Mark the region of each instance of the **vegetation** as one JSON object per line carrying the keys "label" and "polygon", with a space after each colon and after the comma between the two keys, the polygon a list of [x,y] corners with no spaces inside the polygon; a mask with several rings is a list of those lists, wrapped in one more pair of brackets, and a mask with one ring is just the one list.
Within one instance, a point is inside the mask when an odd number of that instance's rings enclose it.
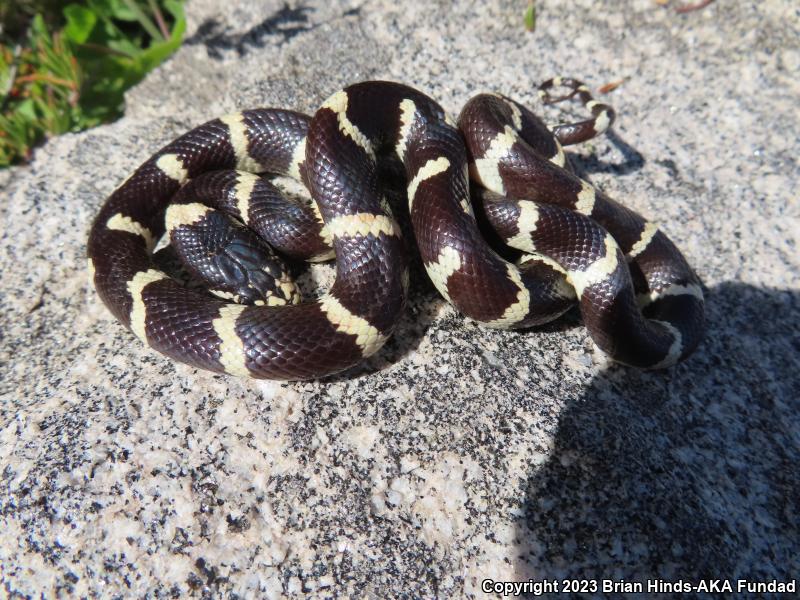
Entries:
{"label": "vegetation", "polygon": [[535,30],[536,20],[536,9],[535,5],[534,0],[529,0],[528,5],[525,11],[524,16],[524,23],[527,30],[531,32]]}
{"label": "vegetation", "polygon": [[33,146],[48,136],[85,129],[118,117],[124,108],[124,92],[165,59],[180,45],[185,28],[182,0],[86,0],[68,5],[58,12],[59,3],[51,0],[21,0],[17,2],[0,1],[0,167],[27,160]]}

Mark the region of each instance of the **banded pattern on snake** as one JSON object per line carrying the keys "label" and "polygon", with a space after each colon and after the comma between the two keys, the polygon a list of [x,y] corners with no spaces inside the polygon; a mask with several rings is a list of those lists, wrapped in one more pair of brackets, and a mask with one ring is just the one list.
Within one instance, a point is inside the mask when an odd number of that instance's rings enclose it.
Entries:
{"label": "banded pattern on snake", "polygon": [[[576,95],[593,114],[590,120],[556,127],[552,132],[527,108],[502,95],[482,94],[467,102],[456,125],[436,102],[411,87],[389,82],[361,82],[332,95],[312,117],[281,109],[256,109],[216,119],[189,131],[157,152],[109,197],[92,225],[88,246],[89,266],[96,289],[113,314],[147,344],[178,361],[232,375],[281,379],[317,378],[344,370],[377,351],[391,335],[403,308],[409,283],[405,243],[386,198],[376,159],[388,153],[401,163],[406,174],[409,214],[422,261],[436,289],[464,315],[493,327],[519,328],[551,321],[578,302],[593,341],[613,359],[642,368],[665,368],[690,355],[704,335],[703,298],[699,281],[679,251],[659,229],[573,174],[562,147],[588,139],[610,127],[615,116],[609,106],[595,102],[581,82],[555,79],[540,86],[544,100],[554,102]],[[316,301],[303,303],[279,255],[306,260],[336,259],[336,281],[329,291]],[[211,292],[192,290],[170,278],[152,262],[153,245],[165,233],[193,277],[205,281]],[[259,172],[289,176],[305,183],[314,200],[306,206],[287,200]],[[518,262],[507,262],[490,247],[478,228],[476,208],[507,245],[525,253]],[[549,97],[550,88],[566,85],[572,92],[560,98]],[[477,185],[471,196],[470,179]]]}

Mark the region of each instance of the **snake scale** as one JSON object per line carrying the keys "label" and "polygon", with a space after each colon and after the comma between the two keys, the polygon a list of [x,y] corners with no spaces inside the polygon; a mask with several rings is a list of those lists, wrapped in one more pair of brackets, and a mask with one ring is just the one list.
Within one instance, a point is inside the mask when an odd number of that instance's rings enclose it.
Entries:
{"label": "snake scale", "polygon": [[[408,210],[420,256],[435,288],[464,315],[492,327],[520,328],[549,322],[578,302],[591,339],[614,360],[641,368],[665,368],[687,357],[698,345],[704,330],[703,293],[698,279],[677,248],[660,229],[573,174],[562,147],[587,140],[611,126],[614,110],[593,100],[587,87],[575,80],[556,78],[541,85],[540,94],[547,103],[577,97],[592,112],[592,119],[549,129],[529,109],[500,94],[481,94],[468,101],[456,124],[435,101],[413,88],[390,82],[362,82],[333,94],[312,117],[282,109],[252,109],[207,122],[172,141],[144,163],[106,200],[91,228],[88,244],[89,269],[97,292],[116,318],[147,344],[171,358],[204,369],[240,376],[293,380],[321,377],[347,369],[378,350],[393,332],[405,303],[408,286],[407,244],[387,202],[378,159],[387,155],[403,168],[407,181]],[[314,261],[335,258],[336,279],[329,291],[314,301],[302,302],[282,257]],[[179,283],[155,265],[153,247],[166,234],[175,253],[186,261],[189,274],[209,287],[204,291]],[[307,204],[286,199],[262,173],[293,177],[307,186],[313,200]],[[476,213],[506,246],[521,251],[521,258],[510,263],[493,249],[479,229]],[[555,99],[549,90],[562,86],[570,92]]]}

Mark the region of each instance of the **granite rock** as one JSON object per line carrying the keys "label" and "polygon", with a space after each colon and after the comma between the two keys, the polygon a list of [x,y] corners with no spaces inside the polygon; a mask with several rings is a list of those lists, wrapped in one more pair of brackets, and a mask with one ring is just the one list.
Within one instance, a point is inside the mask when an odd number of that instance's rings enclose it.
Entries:
{"label": "granite rock", "polygon": [[[482,597],[481,581],[535,579],[696,580],[703,578],[785,580],[800,574],[800,209],[797,196],[800,151],[798,8],[791,0],[716,4],[684,15],[650,0],[625,3],[539,0],[536,32],[522,28],[523,1],[408,3],[379,0],[292,3],[195,0],[187,4],[190,25],[184,47],[128,94],[126,116],[113,124],[49,140],[30,165],[1,172],[0,415],[0,594],[12,597],[272,597]],[[571,152],[580,170],[610,194],[663,225],[707,285],[709,335],[693,358],[666,373],[642,373],[609,364],[593,347],[576,313],[551,326],[521,333],[490,330],[465,320],[439,298],[418,267],[409,307],[397,334],[378,355],[349,373],[317,383],[256,382],[214,375],[177,364],[146,348],[115,322],[86,281],[85,242],[90,221],[105,197],[150,153],[194,124],[240,108],[274,105],[310,112],[335,90],[357,80],[380,78],[407,82],[431,94],[453,113],[476,91],[497,90],[529,104],[554,124],[564,114],[538,106],[536,83],[557,73],[581,78],[594,87],[624,79],[606,98],[620,114],[613,133]]]}

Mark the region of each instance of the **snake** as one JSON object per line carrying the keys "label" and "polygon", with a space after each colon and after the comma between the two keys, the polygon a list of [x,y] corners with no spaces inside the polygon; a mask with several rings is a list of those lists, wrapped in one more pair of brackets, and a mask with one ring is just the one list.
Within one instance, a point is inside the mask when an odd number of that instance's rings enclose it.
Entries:
{"label": "snake", "polygon": [[[415,243],[425,269],[438,293],[464,316],[493,328],[524,329],[552,321],[577,304],[592,341],[614,361],[642,369],[668,368],[692,354],[704,335],[704,303],[701,282],[679,250],[659,227],[616,201],[577,175],[563,149],[607,131],[616,117],[612,107],[594,100],[588,87],[575,79],[553,78],[540,85],[539,94],[546,104],[574,98],[591,112],[591,119],[549,128],[529,108],[499,93],[480,94],[467,101],[456,122],[427,94],[397,82],[370,81],[353,84],[331,95],[312,116],[277,107],[246,110],[206,122],[173,140],[150,157],[106,199],[90,228],[87,249],[90,278],[109,311],[141,341],[172,359],[202,369],[242,377],[293,380],[322,378],[348,369],[378,351],[394,331],[404,309],[409,286],[409,244]],[[335,282],[314,300],[302,301],[291,272],[292,260],[322,261],[335,259]],[[196,286],[171,276],[157,259],[159,242],[186,264],[187,276]],[[407,206],[389,203],[385,163],[405,177]],[[307,187],[311,200],[289,198],[275,184],[274,177],[290,177]],[[414,240],[407,239],[394,214],[402,212],[410,220]],[[555,88],[567,88],[567,94],[553,96]]]}

